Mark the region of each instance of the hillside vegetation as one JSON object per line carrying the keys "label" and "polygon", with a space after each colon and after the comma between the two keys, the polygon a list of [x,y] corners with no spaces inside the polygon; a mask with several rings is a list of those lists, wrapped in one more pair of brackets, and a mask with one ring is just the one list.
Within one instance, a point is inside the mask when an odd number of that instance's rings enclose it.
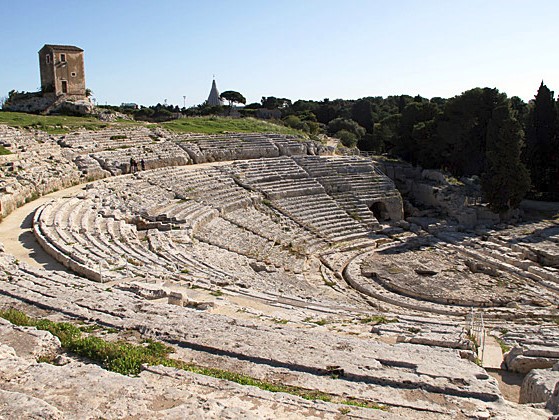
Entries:
{"label": "hillside vegetation", "polygon": [[[237,119],[211,116],[213,117],[192,117],[166,122],[159,125],[173,132],[182,133],[187,132],[209,134],[217,134],[227,132],[242,132],[246,133],[259,132],[286,134],[291,134],[306,137],[301,131],[280,125],[252,118]],[[121,126],[126,127],[138,125],[152,127],[159,124],[125,120],[119,120],[115,122],[104,122],[94,117],[52,116],[46,116],[14,112],[0,112],[0,123],[19,128],[39,129],[52,134],[64,134],[78,129],[97,130],[111,126]]]}
{"label": "hillside vegetation", "polygon": [[195,117],[183,118],[162,123],[163,127],[176,132],[189,132],[209,134],[217,134],[225,132],[243,132],[245,133],[260,132],[286,134],[290,134],[307,137],[307,135],[300,131],[292,128],[253,118],[242,118],[238,119],[223,117],[209,116],[211,117]]}

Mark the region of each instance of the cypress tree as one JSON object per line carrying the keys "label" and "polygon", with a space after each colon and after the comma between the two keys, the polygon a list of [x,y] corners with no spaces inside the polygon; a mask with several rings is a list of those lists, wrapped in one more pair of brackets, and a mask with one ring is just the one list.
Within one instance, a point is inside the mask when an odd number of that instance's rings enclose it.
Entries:
{"label": "cypress tree", "polygon": [[487,127],[486,148],[486,168],[481,180],[482,191],[492,210],[499,213],[503,213],[518,206],[528,190],[530,185],[529,173],[520,158],[523,139],[523,131],[520,124],[511,114],[509,104],[495,107]]}
{"label": "cypress tree", "polygon": [[526,148],[523,157],[530,171],[534,189],[538,192],[548,193],[559,192],[557,182],[557,169],[559,166],[559,158],[557,148],[558,122],[557,109],[553,92],[548,89],[546,85],[542,81],[529,114],[526,132]]}

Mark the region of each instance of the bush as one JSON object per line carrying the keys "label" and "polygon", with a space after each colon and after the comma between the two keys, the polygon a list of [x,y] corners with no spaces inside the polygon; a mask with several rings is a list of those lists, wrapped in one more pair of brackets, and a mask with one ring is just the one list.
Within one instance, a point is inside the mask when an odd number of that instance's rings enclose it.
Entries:
{"label": "bush", "polygon": [[328,123],[327,128],[327,132],[332,135],[341,131],[344,130],[354,135],[358,139],[364,136],[366,132],[364,128],[354,121],[342,118],[336,118]]}
{"label": "bush", "polygon": [[336,138],[340,139],[341,143],[345,146],[349,148],[354,148],[357,144],[358,139],[356,135],[346,130],[339,130],[335,135]]}

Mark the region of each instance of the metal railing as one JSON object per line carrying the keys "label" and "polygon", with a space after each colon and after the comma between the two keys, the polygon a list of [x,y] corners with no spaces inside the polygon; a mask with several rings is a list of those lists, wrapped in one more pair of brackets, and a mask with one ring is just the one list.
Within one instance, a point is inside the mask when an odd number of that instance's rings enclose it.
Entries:
{"label": "metal railing", "polygon": [[484,312],[480,312],[479,315],[475,312],[473,306],[470,313],[470,314],[466,316],[466,324],[465,328],[469,339],[473,342],[476,347],[477,356],[482,366],[483,366],[486,341],[486,336],[487,332],[484,324],[483,313]]}

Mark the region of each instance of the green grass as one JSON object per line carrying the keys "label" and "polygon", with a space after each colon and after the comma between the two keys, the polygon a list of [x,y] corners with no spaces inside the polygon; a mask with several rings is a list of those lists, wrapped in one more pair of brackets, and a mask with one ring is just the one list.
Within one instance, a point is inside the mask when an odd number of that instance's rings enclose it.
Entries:
{"label": "green grass", "polygon": [[[189,132],[207,134],[218,134],[228,132],[255,133],[261,132],[296,135],[307,138],[306,134],[301,131],[266,121],[252,118],[232,118],[212,116],[208,117],[190,117],[161,123],[162,127],[178,133]],[[139,125],[151,127],[157,125],[134,121],[122,120],[111,123],[101,121],[94,117],[50,116],[46,116],[14,112],[0,112],[0,123],[19,128],[27,128],[43,130],[51,134],[65,134],[83,128],[90,130],[98,130],[111,126],[124,126]]]}
{"label": "green grass", "polygon": [[[319,391],[311,390],[295,386],[278,384],[251,377],[242,373],[232,372],[221,369],[201,366],[169,358],[169,354],[174,351],[171,347],[159,342],[148,340],[142,344],[134,344],[122,341],[110,342],[95,336],[83,336],[82,331],[98,329],[89,327],[81,328],[65,322],[55,322],[45,319],[33,318],[18,310],[11,309],[0,312],[0,316],[16,325],[34,327],[41,330],[45,330],[58,337],[64,349],[98,364],[108,370],[126,375],[136,375],[140,373],[143,364],[166,366],[234,382],[243,385],[254,386],[270,392],[281,392],[295,395],[308,400],[318,400],[359,407],[386,410],[386,408],[374,402],[349,398],[345,399]],[[42,356],[40,362],[52,362],[52,357]]]}
{"label": "green grass", "polygon": [[3,146],[0,145],[0,155],[8,155],[13,153],[11,151],[7,149]]}
{"label": "green grass", "polygon": [[233,118],[215,117],[191,117],[174,120],[162,123],[162,127],[179,133],[186,132],[209,134],[219,134],[227,132],[255,133],[261,132],[298,135],[304,137],[308,137],[303,132],[284,126],[265,121],[252,118],[243,118],[237,119]]}
{"label": "green grass", "polygon": [[110,125],[119,125],[126,126],[143,124],[132,121],[121,121],[109,124],[105,122],[101,121],[94,117],[49,116],[30,114],[15,112],[0,112],[0,124],[5,124],[13,127],[37,129],[45,131],[50,134],[65,134],[78,129],[83,128],[90,130],[99,130]]}

